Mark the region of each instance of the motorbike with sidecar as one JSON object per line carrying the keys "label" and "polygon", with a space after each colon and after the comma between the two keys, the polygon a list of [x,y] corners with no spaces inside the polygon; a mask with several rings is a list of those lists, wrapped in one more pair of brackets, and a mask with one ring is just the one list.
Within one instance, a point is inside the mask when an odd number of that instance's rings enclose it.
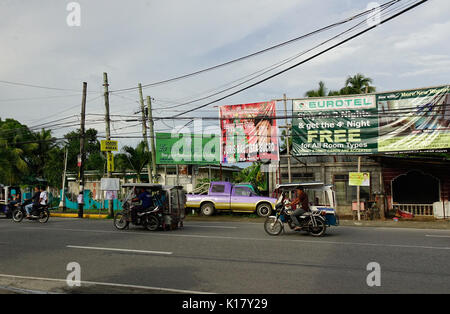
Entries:
{"label": "motorbike with sidecar", "polygon": [[[291,217],[293,210],[290,206],[290,201],[288,197],[289,192],[296,190],[301,186],[310,198],[315,201],[309,204],[311,211],[305,213],[298,217],[300,229],[296,231],[305,231],[314,236],[321,236],[325,234],[327,227],[339,225],[339,218],[335,211],[336,204],[334,191],[331,185],[326,185],[320,182],[311,182],[309,183],[299,183],[281,184],[277,185],[275,192],[279,195],[275,208],[275,216],[270,216],[265,220],[264,227],[265,231],[270,235],[278,235],[283,231],[286,223],[293,231],[296,226]],[[321,198],[317,197],[317,193],[321,194]]]}
{"label": "motorbike with sidecar", "polygon": [[[122,210],[117,212],[114,217],[114,225],[117,229],[122,230],[129,228],[130,223],[137,226],[142,226],[148,230],[153,231],[160,229],[167,230],[171,230],[183,227],[183,221],[185,217],[185,209],[186,197],[182,187],[147,183],[128,183],[121,186],[128,190],[122,204]],[[132,218],[132,207],[137,204],[133,204],[133,196],[137,196],[136,191],[137,188],[144,189],[150,193],[154,204],[149,208],[137,211],[135,219]]]}

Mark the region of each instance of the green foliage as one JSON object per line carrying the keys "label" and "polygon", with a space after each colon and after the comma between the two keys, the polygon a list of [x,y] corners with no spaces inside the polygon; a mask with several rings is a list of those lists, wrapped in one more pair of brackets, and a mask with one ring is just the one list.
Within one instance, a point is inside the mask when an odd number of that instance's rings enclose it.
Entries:
{"label": "green foliage", "polygon": [[238,173],[233,174],[233,183],[250,183],[254,185],[259,191],[267,191],[268,189],[266,176],[261,170],[261,162],[254,162],[252,165],[242,170]]}

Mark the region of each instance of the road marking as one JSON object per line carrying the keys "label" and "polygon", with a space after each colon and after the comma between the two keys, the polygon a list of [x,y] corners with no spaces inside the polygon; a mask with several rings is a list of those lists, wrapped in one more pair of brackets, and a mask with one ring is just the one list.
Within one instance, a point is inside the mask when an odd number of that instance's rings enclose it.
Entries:
{"label": "road marking", "polygon": [[96,230],[56,228],[48,228],[28,227],[25,229],[32,229],[54,231],[63,231],[86,232],[100,233],[119,234],[144,235],[153,237],[157,236],[164,237],[177,237],[196,238],[215,239],[232,240],[245,241],[243,240],[252,241],[272,241],[295,242],[308,243],[317,245],[321,244],[342,245],[364,246],[375,247],[384,247],[407,248],[423,249],[446,250],[450,250],[450,247],[417,246],[417,245],[388,244],[372,243],[350,242],[327,241],[319,239],[315,240],[295,240],[289,239],[289,240],[282,236],[277,239],[271,238],[251,238],[239,237],[217,236],[209,235],[167,234],[152,232],[111,231],[100,230]]}
{"label": "road marking", "polygon": [[155,254],[170,255],[174,253],[172,252],[152,251],[142,250],[124,249],[110,248],[96,247],[76,246],[71,245],[67,245],[68,248],[83,249],[95,250],[110,251],[126,252],[135,253]]}
{"label": "road marking", "polygon": [[450,235],[425,235],[426,237],[430,237],[443,238],[450,238]]}
{"label": "road marking", "polygon": [[[83,281],[79,281],[83,285],[96,285],[116,287],[129,288],[137,289],[154,290],[168,292],[178,293],[201,294],[214,294],[209,292],[203,292],[188,290],[165,288],[148,286],[132,285],[127,284],[107,283],[101,282]],[[64,287],[67,283],[67,279],[43,278],[39,277],[19,276],[14,275],[0,274],[0,277],[6,278],[19,279],[37,280],[44,281],[59,282],[64,283]]]}

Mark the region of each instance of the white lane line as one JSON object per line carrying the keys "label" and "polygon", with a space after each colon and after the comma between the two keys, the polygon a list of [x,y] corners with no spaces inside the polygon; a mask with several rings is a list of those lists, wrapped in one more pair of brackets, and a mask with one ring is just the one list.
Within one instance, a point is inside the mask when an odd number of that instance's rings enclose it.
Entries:
{"label": "white lane line", "polygon": [[68,248],[83,249],[95,250],[110,251],[126,252],[135,253],[155,254],[170,255],[174,253],[172,252],[152,251],[142,250],[124,249],[110,248],[96,247],[76,246],[71,245],[67,245]]}
{"label": "white lane line", "polygon": [[443,238],[450,238],[450,235],[425,235],[426,237],[430,237]]}
{"label": "white lane line", "polygon": [[[165,288],[148,286],[132,285],[126,284],[108,283],[100,282],[84,281],[80,281],[81,285],[96,285],[116,287],[129,288],[137,289],[154,290],[168,292],[178,293],[201,294],[213,294],[209,292],[203,292],[188,290]],[[42,278],[42,277],[18,276],[14,275],[0,274],[0,277],[6,278],[19,279],[35,280],[44,281],[59,282],[67,284],[67,279]]]}
{"label": "white lane line", "polygon": [[322,244],[359,246],[378,247],[408,248],[419,249],[449,250],[450,250],[450,247],[440,247],[412,245],[392,244],[371,243],[353,242],[349,242],[329,241],[317,239],[317,241],[313,240],[304,240],[286,239],[285,237],[271,238],[257,238],[235,237],[223,236],[201,235],[194,235],[168,234],[149,232],[112,231],[100,230],[73,229],[29,227],[25,229],[35,229],[51,231],[62,231],[85,232],[99,233],[118,234],[143,235],[155,237],[155,236],[164,237],[177,237],[194,238],[215,239],[232,240],[245,241],[243,240],[252,241],[275,241],[307,243],[317,245]]}

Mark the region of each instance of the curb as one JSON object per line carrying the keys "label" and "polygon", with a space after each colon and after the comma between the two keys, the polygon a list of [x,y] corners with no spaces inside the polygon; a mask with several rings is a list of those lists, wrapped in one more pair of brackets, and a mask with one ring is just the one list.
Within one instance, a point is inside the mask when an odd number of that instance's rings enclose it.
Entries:
{"label": "curb", "polygon": [[[72,214],[54,213],[50,213],[50,217],[54,217],[73,218],[78,218],[78,214]],[[94,214],[85,214],[84,213],[83,218],[98,219],[105,219],[109,216],[108,215]]]}

